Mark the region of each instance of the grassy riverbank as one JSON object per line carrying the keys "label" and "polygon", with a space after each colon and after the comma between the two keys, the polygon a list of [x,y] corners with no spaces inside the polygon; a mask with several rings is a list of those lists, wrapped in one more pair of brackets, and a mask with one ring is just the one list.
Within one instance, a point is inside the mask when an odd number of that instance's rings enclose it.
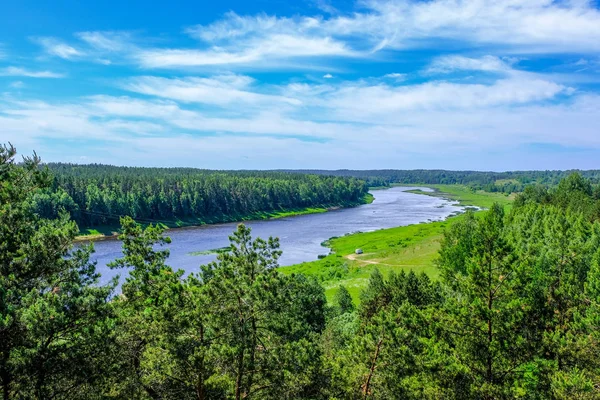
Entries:
{"label": "grassy riverbank", "polygon": [[[324,285],[328,299],[331,300],[340,285],[345,285],[357,303],[360,292],[366,285],[373,269],[377,268],[385,275],[392,271],[409,270],[426,273],[435,280],[438,274],[434,263],[439,247],[439,241],[445,228],[463,216],[459,215],[445,221],[417,224],[363,233],[358,233],[331,239],[324,243],[333,253],[320,260],[279,268],[284,273],[302,273],[316,277]],[[498,193],[490,193],[481,191],[473,192],[467,187],[459,185],[426,185],[436,191],[428,192],[417,190],[412,192],[426,195],[442,197],[458,201],[461,205],[489,208],[495,201],[509,207],[513,197]],[[365,253],[358,255],[354,253],[358,247]]]}
{"label": "grassy riverbank", "polygon": [[483,208],[488,208],[496,202],[509,207],[515,195],[507,195],[499,192],[495,193],[480,191],[473,191],[468,187],[461,185],[427,185],[427,187],[435,190],[432,192],[428,192],[417,189],[415,190],[410,190],[407,192],[445,198],[457,201],[463,206],[471,206]]}
{"label": "grassy riverbank", "polygon": [[[202,219],[178,220],[158,222],[158,224],[168,229],[174,229],[178,228],[230,222],[240,222],[258,220],[276,219],[302,215],[311,214],[322,213],[340,208],[353,207],[364,204],[369,204],[373,202],[374,196],[369,193],[359,202],[328,205],[324,205],[317,207],[311,207],[288,209],[274,210],[254,213],[243,215],[222,215],[212,218]],[[109,224],[80,230],[80,234],[76,239],[77,241],[96,240],[116,235],[120,228],[118,224]],[[148,225],[143,222],[142,225]]]}

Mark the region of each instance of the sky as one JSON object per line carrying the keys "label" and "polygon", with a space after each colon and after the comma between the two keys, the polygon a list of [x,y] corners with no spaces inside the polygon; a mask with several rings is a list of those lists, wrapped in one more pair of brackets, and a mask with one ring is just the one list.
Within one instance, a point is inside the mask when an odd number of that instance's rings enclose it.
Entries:
{"label": "sky", "polygon": [[21,154],[36,152],[45,161],[145,166],[184,166],[217,169],[380,169],[448,169],[461,170],[600,169],[600,4],[594,0],[383,0],[129,1],[22,0],[4,2],[0,7],[0,143],[12,142]]}

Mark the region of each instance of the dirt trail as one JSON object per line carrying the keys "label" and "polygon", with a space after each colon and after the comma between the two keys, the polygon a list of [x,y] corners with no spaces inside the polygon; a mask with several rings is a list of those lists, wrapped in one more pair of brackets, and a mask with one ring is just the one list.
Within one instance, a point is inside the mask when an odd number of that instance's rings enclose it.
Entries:
{"label": "dirt trail", "polygon": [[346,258],[353,261],[357,261],[362,263],[374,265],[385,265],[392,266],[392,265],[379,262],[372,260],[366,260],[359,257],[360,256],[365,256],[369,254],[363,254],[359,255],[354,253],[346,256],[344,257]]}
{"label": "dirt trail", "polygon": [[344,256],[344,258],[361,263],[373,265],[383,265],[393,267],[401,267],[416,268],[425,266],[426,265],[403,264],[392,264],[384,263],[373,260],[366,260],[361,258],[361,256],[365,256],[373,253],[361,254],[359,255],[354,253]]}

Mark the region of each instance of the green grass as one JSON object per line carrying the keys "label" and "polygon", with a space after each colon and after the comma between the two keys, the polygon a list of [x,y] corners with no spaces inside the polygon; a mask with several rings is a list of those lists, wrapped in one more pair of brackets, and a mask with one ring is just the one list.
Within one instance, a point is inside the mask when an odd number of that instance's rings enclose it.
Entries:
{"label": "green grass", "polygon": [[[369,204],[373,203],[373,202],[375,198],[371,193],[367,193],[363,198],[364,205],[365,204]],[[377,190],[376,188],[375,190]]]}
{"label": "green grass", "polygon": [[[377,267],[386,277],[391,271],[410,270],[427,273],[433,280],[439,276],[434,261],[436,259],[444,229],[465,216],[459,215],[444,221],[410,225],[364,233],[358,233],[330,239],[324,243],[333,253],[322,259],[280,268],[281,273],[302,273],[316,277],[325,288],[328,301],[332,300],[340,285],[345,285],[357,304],[361,290],[367,285],[370,274]],[[417,193],[448,198],[459,201],[461,205],[489,208],[495,201],[508,207],[513,199],[499,193],[473,192],[467,186],[454,185],[426,185],[437,190],[433,193],[414,191]],[[355,250],[359,248],[363,250],[363,255],[356,255]]]}
{"label": "green grass", "polygon": [[412,190],[408,192],[422,194],[426,195],[446,198],[459,201],[459,204],[463,206],[473,206],[485,208],[488,208],[496,202],[504,206],[510,206],[514,198],[514,195],[508,195],[501,193],[495,193],[480,191],[474,191],[469,187],[462,185],[424,185],[427,187],[434,189],[434,192],[427,192],[419,190]]}
{"label": "green grass", "polygon": [[101,238],[113,236],[117,232],[120,230],[120,226],[115,224],[113,225],[107,225],[97,226],[93,228],[81,229],[78,236],[76,237],[75,241],[101,239]]}
{"label": "green grass", "polygon": [[201,251],[189,252],[188,255],[195,256],[207,255],[224,253],[230,251],[232,247],[227,246],[225,247],[219,248]]}
{"label": "green grass", "polygon": [[[437,271],[433,262],[439,248],[439,240],[444,228],[448,226],[448,221],[419,224],[381,230],[365,233],[359,233],[331,239],[328,243],[334,253],[320,260],[279,268],[283,273],[302,273],[315,276],[325,286],[327,298],[331,300],[340,284],[346,286],[356,302],[360,292],[366,285],[373,270],[377,268],[386,276],[390,271],[411,270],[418,272],[424,272],[433,277],[437,276]],[[365,254],[355,256],[354,252],[357,248],[361,248]]]}
{"label": "green grass", "polygon": [[370,186],[369,189],[369,191],[378,190],[383,190],[388,189],[391,187],[389,186]]}

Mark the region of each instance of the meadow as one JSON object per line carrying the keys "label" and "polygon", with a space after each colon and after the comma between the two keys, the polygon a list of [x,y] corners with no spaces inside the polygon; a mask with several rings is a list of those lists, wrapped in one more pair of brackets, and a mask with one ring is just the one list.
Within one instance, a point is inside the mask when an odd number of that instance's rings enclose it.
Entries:
{"label": "meadow", "polygon": [[[342,237],[332,238],[323,244],[332,251],[328,256],[318,260],[279,268],[284,274],[300,273],[315,277],[324,286],[328,300],[331,302],[340,285],[346,286],[356,304],[358,303],[360,293],[367,283],[372,272],[376,267],[385,277],[392,271],[407,271],[424,272],[434,280],[439,276],[435,262],[444,230],[453,223],[463,218],[463,213],[449,218],[445,221],[416,224],[370,232],[350,234]],[[426,195],[442,197],[457,201],[464,207],[475,207],[485,210],[497,202],[509,210],[513,197],[500,193],[493,193],[473,190],[464,185],[426,185],[435,192],[416,190],[410,192]],[[355,249],[362,249],[363,254],[355,254]],[[475,213],[481,214],[482,210]]]}

